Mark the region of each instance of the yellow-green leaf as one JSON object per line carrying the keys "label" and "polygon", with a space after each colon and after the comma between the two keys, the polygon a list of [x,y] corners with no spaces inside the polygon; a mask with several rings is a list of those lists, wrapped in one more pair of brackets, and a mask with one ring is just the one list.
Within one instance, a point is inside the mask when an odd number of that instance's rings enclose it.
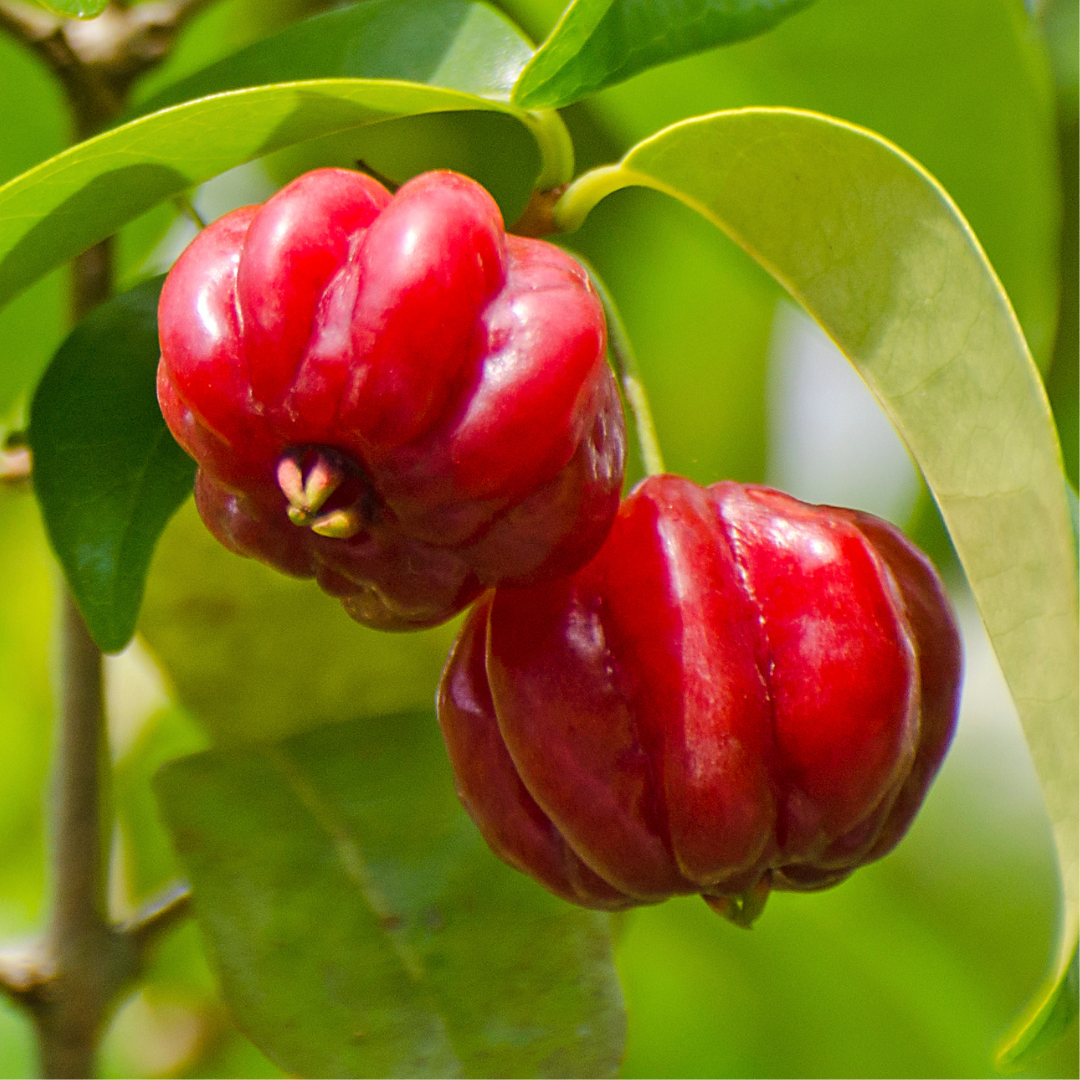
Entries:
{"label": "yellow-green leaf", "polygon": [[790,109],[743,109],[677,123],[636,145],[618,164],[589,172],[572,184],[554,210],[557,224],[573,230],[605,195],[630,184],[654,188],[683,201],[725,231],[783,284],[848,356],[880,400],[913,454],[938,502],[1016,702],[1052,821],[1065,899],[1061,937],[1047,988],[1004,1054],[1018,1053],[1069,1004],[1068,973],[1076,946],[1078,919],[1078,682],[1077,581],[1061,455],[1044,390],[1007,297],[975,237],[950,197],[930,175],[902,151],[871,132],[819,114]]}
{"label": "yellow-green leaf", "polygon": [[514,88],[514,100],[530,108],[562,107],[654,66],[721,45],[726,45],[759,35],[808,5],[809,0],[646,0],[573,0],[528,64]]}

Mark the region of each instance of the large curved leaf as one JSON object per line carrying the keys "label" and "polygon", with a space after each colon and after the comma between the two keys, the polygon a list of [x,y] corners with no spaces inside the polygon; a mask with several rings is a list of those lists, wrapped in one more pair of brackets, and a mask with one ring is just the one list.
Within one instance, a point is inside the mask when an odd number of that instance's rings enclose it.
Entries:
{"label": "large curved leaf", "polygon": [[[752,40],[653,69],[591,98],[587,107],[610,135],[614,147],[589,162],[590,166],[616,160],[634,144],[683,119],[734,108],[769,106],[794,107],[831,115],[880,133],[922,163],[945,186],[976,232],[1014,305],[1037,363],[1044,369],[1052,351],[1057,316],[1059,226],[1058,153],[1049,70],[1039,37],[1014,0],[825,0]],[[509,12],[521,21],[544,0],[507,0]],[[602,259],[598,268],[611,274]]]}
{"label": "large curved leaf", "polygon": [[1077,597],[1076,572],[1060,451],[1044,391],[1012,309],[977,241],[948,195],[916,162],[875,134],[818,114],[786,109],[744,109],[684,121],[638,144],[618,164],[589,172],[572,184],[554,210],[557,224],[572,230],[607,193],[632,184],[661,190],[693,207],[739,243],[797,298],[854,363],[894,421],[935,494],[1019,710],[1052,821],[1066,900],[1062,934],[1051,981],[1014,1045],[1018,1051],[1075,1004],[1075,981],[1067,978],[1077,941],[1078,909]]}
{"label": "large curved leaf", "polygon": [[336,131],[418,113],[480,109],[511,113],[535,130],[539,126],[530,115],[501,103],[452,90],[393,80],[325,79],[265,86],[217,95],[156,112],[73,147],[0,188],[0,305],[37,279],[161,201],[241,163],[299,141]]}
{"label": "large curved leaf", "polygon": [[574,0],[526,67],[513,91],[513,101],[530,108],[550,108],[566,106],[597,90],[616,84],[646,69],[697,52],[757,36],[809,4],[813,0]]}
{"label": "large curved leaf", "polygon": [[[506,102],[506,81],[515,74],[528,46],[512,26],[476,0],[375,0],[370,11],[338,13],[309,21],[238,54],[177,86],[170,94],[211,94],[142,116],[69,149],[0,187],[0,307],[38,278],[165,199],[245,161],[316,136],[419,113],[484,110],[507,113],[524,124],[537,140],[543,166],[537,185],[546,189],[570,179],[573,154],[565,128],[555,113],[529,113]],[[218,93],[225,88],[263,79],[280,66],[297,79]],[[362,70],[366,77],[334,77]],[[411,52],[403,42],[403,34],[414,40]]]}
{"label": "large curved leaf", "polygon": [[493,857],[457,800],[433,711],[420,712],[331,725],[282,742],[206,753],[166,766],[156,785],[180,859],[193,885],[195,909],[233,1014],[255,1043],[290,1073],[306,1076],[607,1076],[616,1072],[626,1025],[612,959],[608,916],[567,905]]}

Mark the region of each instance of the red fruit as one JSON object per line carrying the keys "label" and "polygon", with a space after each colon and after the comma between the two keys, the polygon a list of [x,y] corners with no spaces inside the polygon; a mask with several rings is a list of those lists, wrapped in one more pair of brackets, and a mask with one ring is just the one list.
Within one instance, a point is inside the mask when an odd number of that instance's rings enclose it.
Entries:
{"label": "red fruit", "polygon": [[524,589],[496,589],[469,614],[442,678],[438,712],[462,800],[495,853],[569,901],[610,910],[696,892],[733,921],[748,925],[772,888],[804,890],[829,886],[894,847],[913,819],[951,739],[959,701],[961,645],[946,595],[929,562],[891,525],[863,513],[804,504],[771,489],[726,482],[705,489],[680,477],[650,477],[623,503],[605,545],[589,564],[570,577]]}
{"label": "red fruit", "polygon": [[296,576],[313,576],[361,622],[390,630],[436,625],[463,608],[488,585],[530,583],[575,570],[597,551],[616,512],[625,459],[625,433],[618,393],[606,361],[603,311],[580,265],[551,244],[504,234],[499,208],[479,184],[452,172],[425,173],[393,195],[363,173],[325,168],[298,178],[261,206],[235,210],[205,229],[178,260],[165,283],[159,310],[161,350],[157,395],[170,430],[199,465],[195,494],[204,521],[224,545]]}

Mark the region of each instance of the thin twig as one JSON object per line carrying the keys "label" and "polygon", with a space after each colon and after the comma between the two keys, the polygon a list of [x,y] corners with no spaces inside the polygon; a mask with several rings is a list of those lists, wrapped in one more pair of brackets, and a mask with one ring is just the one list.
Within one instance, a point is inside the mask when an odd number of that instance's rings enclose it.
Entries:
{"label": "thin twig", "polygon": [[113,238],[109,237],[83,252],[72,261],[72,288],[71,309],[72,323],[77,324],[99,305],[109,299],[112,290],[113,268]]}
{"label": "thin twig", "polygon": [[639,449],[646,474],[650,476],[662,474],[665,469],[648,398],[637,364],[634,352],[620,315],[609,292],[589,263],[575,252],[575,256],[586,270],[603,306],[607,323],[609,347],[617,376],[634,420]]}
{"label": "thin twig", "polygon": [[186,882],[175,882],[150,898],[121,928],[120,932],[132,940],[140,960],[144,961],[148,952],[170,930],[186,919],[191,914],[191,891]]}

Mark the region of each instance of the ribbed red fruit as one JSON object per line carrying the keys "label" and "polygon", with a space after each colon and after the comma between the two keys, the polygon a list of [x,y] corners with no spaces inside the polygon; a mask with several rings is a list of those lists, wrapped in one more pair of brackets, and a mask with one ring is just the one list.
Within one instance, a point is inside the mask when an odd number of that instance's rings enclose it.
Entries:
{"label": "ribbed red fruit", "polygon": [[592,562],[570,577],[525,589],[497,589],[475,606],[444,672],[439,699],[440,719],[462,800],[496,854],[571,902],[610,910],[697,892],[735,922],[750,922],[772,888],[806,890],[827,887],[890,850],[907,830],[947,749],[956,721],[962,664],[958,632],[944,591],[930,563],[892,526],[865,513],[805,504],[771,489],[726,482],[704,488],[676,476],[648,478],[623,504],[606,542]]}
{"label": "ribbed red fruit", "polygon": [[298,178],[264,204],[236,210],[207,227],[177,261],[165,284],[160,305],[159,402],[173,435],[199,464],[195,496],[205,523],[226,546],[296,576],[314,576],[360,622],[391,630],[433,625],[459,611],[488,585],[533,582],[577,569],[599,548],[615,513],[623,476],[625,433],[618,395],[606,360],[603,310],[580,266],[552,244],[506,235],[497,205],[478,183],[450,172],[425,173],[393,195],[365,174],[326,168]]}

